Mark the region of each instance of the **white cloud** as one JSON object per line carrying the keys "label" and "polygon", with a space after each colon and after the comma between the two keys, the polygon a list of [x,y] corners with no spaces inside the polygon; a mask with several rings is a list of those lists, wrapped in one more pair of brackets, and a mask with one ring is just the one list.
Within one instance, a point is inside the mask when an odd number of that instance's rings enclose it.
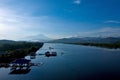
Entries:
{"label": "white cloud", "polygon": [[[34,35],[42,34],[47,35],[45,34],[49,35],[50,38],[58,38],[62,37],[61,34],[59,34],[60,31],[57,32],[55,29],[56,29],[56,27],[66,26],[64,25],[67,24],[62,22],[64,21],[59,20],[54,17],[46,16],[37,16],[37,17],[29,15],[29,12],[28,15],[18,14],[19,11],[13,10],[10,9],[5,7],[1,7],[0,10],[0,39],[13,39],[18,40],[23,38],[27,36]],[[56,31],[58,35],[55,35]],[[59,24],[61,25],[58,25]],[[64,38],[64,35],[63,36]]]}
{"label": "white cloud", "polygon": [[119,28],[105,27],[103,28],[91,31],[81,32],[77,33],[79,34],[75,36],[78,37],[120,37],[120,28]]}
{"label": "white cloud", "polygon": [[111,23],[120,24],[120,21],[114,20],[108,20],[103,23]]}
{"label": "white cloud", "polygon": [[1,36],[0,34],[0,40],[1,38],[8,39],[16,39],[20,38],[19,39],[23,37],[28,36],[32,34],[36,34],[34,35],[38,34],[46,32],[45,31],[45,29],[49,29],[50,25],[53,25],[53,21],[52,23],[51,19],[54,20],[53,17],[45,16],[37,16],[39,17],[29,16],[28,14],[28,16],[17,14],[17,12],[13,11],[13,10],[1,7],[0,10],[0,32]]}
{"label": "white cloud", "polygon": [[75,1],[72,3],[77,4],[79,5],[81,2],[81,0],[74,0]]}

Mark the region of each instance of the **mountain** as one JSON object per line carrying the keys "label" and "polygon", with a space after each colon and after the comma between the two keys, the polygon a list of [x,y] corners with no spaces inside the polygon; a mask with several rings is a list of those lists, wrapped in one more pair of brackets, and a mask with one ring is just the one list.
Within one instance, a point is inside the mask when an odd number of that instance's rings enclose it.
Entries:
{"label": "mountain", "polygon": [[24,38],[23,39],[27,41],[32,41],[45,42],[53,39],[49,38],[46,36],[42,34],[40,34],[38,35],[28,36]]}
{"label": "mountain", "polygon": [[0,40],[0,44],[10,44],[15,42],[17,41],[9,40]]}
{"label": "mountain", "polygon": [[59,39],[51,41],[49,42],[58,43],[111,43],[120,42],[120,37],[109,37],[105,38],[97,37],[89,37],[81,38],[74,37],[70,38],[67,38]]}

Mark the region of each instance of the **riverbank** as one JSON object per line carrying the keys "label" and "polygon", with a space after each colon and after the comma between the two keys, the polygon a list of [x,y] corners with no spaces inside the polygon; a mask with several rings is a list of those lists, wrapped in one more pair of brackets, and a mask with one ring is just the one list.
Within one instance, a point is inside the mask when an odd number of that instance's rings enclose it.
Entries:
{"label": "riverbank", "polygon": [[14,41],[16,42],[8,43],[0,44],[0,51],[3,53],[0,54],[0,58],[7,58],[5,59],[9,58],[7,59],[12,58],[23,58],[33,52],[35,52],[40,49],[43,45],[43,43],[37,42],[21,42],[17,41],[19,42]]}
{"label": "riverbank", "polygon": [[78,45],[91,46],[99,47],[103,48],[116,49],[120,49],[120,42],[115,42],[117,43],[64,43],[67,44],[73,44]]}

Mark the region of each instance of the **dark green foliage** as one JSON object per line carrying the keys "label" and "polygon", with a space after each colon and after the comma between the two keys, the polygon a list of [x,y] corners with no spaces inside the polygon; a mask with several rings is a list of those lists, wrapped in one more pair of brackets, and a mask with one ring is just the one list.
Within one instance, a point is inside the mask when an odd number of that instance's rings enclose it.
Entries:
{"label": "dark green foliage", "polygon": [[8,50],[6,51],[10,50],[21,49],[25,48],[29,48],[33,46],[39,46],[37,47],[44,45],[42,43],[36,42],[15,42],[13,43],[8,43],[0,44],[0,51],[4,51]]}
{"label": "dark green foliage", "polygon": [[29,54],[31,53],[29,52],[35,52],[44,45],[42,44],[44,43],[36,42],[11,42],[13,43],[8,43],[0,44],[0,51],[4,52],[4,54],[0,54],[0,58],[23,58]]}
{"label": "dark green foliage", "polygon": [[71,44],[82,45],[89,46],[93,46],[106,48],[115,49],[120,48],[120,42],[115,42],[117,43],[68,43]]}

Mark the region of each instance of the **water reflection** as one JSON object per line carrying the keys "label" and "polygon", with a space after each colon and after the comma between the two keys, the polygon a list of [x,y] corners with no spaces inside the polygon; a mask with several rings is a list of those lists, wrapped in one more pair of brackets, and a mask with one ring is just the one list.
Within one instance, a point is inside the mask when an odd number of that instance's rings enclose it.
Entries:
{"label": "water reflection", "polygon": [[[9,74],[28,74],[31,70],[32,65],[33,66],[37,66],[39,67],[44,63],[40,62],[42,63],[32,63],[31,60],[23,58],[17,59],[11,59],[13,58],[10,59],[0,58],[0,62],[1,60],[0,64],[0,68],[9,68],[10,70]],[[2,60],[4,61],[1,61]]]}
{"label": "water reflection", "polygon": [[57,56],[57,52],[54,52],[51,50],[55,48],[49,47],[49,50],[44,53],[40,54],[36,54],[35,52],[31,52],[28,56],[29,56],[29,59],[26,59],[26,57],[22,58],[0,58],[0,68],[8,68],[9,70],[9,74],[8,72],[9,75],[18,74],[16,75],[23,74],[27,74],[31,71],[31,67],[34,66],[35,66],[39,67],[43,65],[43,62],[37,63],[33,63],[32,60],[37,58],[36,57],[36,56],[40,56],[44,55],[46,57],[50,57],[55,56],[53,57]]}
{"label": "water reflection", "polygon": [[[55,57],[59,55],[57,50],[55,49],[57,48],[50,47],[44,50],[43,49],[43,53],[41,48],[38,52],[30,52],[30,54],[26,56],[18,58],[14,57],[15,58],[8,57],[10,58],[6,57],[0,57],[0,69],[3,71],[5,69],[4,73],[5,72],[4,76],[5,74],[7,79],[7,77],[8,77],[12,77],[7,75],[17,76],[20,77],[17,75],[23,75],[27,76],[33,74],[35,69],[37,68],[41,68],[41,67],[43,64],[43,62],[47,64],[44,65],[50,65],[45,61],[43,60],[43,56],[46,60],[47,58],[45,57]],[[49,52],[49,54],[45,54],[48,50]],[[38,60],[38,62],[35,61]],[[39,56],[39,60],[38,58]],[[1,74],[3,74],[2,72]]]}
{"label": "water reflection", "polygon": [[31,70],[30,67],[26,67],[24,70],[24,68],[20,69],[15,69],[11,70],[9,74],[28,74],[30,71]]}

